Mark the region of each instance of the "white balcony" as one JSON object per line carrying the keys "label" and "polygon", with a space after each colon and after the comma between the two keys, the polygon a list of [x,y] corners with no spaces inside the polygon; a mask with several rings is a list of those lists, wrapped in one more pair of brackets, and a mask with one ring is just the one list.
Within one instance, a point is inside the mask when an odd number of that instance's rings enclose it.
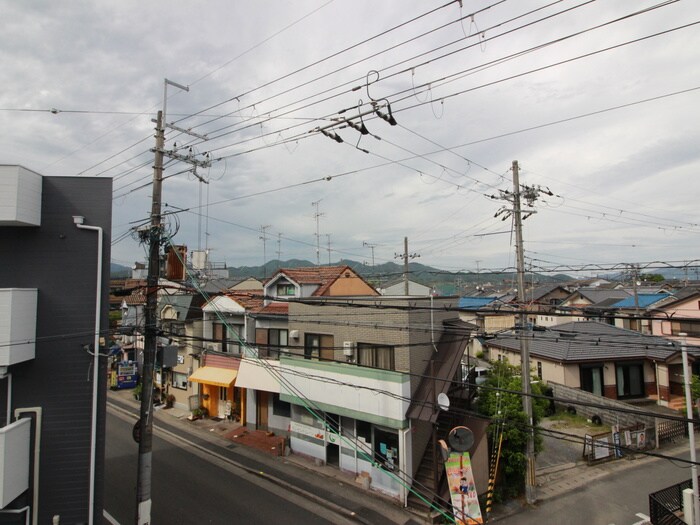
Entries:
{"label": "white balcony", "polygon": [[281,398],[294,404],[304,404],[307,399],[322,410],[360,419],[376,424],[394,428],[403,428],[406,424],[406,414],[410,404],[410,376],[399,372],[361,367],[351,364],[328,362],[281,356],[278,370],[283,379],[280,390]]}
{"label": "white balcony", "polygon": [[7,366],[33,359],[35,355],[35,348],[37,317],[37,303],[38,291],[34,289],[12,288],[1,288],[0,293],[0,366]]}
{"label": "white balcony", "polygon": [[36,173],[16,165],[0,165],[0,226],[40,226],[41,220],[42,176]]}
{"label": "white balcony", "polygon": [[31,419],[24,418],[17,421],[0,429],[0,508],[4,508],[29,488],[30,435],[31,425]]}

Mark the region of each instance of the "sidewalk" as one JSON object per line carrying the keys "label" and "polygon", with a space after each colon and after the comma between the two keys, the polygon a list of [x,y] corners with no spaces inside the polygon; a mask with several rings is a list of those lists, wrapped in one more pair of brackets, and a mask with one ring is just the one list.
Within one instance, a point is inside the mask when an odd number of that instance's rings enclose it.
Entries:
{"label": "sidewalk", "polygon": [[[286,455],[284,449],[284,439],[271,433],[250,430],[236,422],[213,418],[189,420],[189,412],[173,407],[169,409],[156,407],[155,416],[157,427],[190,441],[198,441],[198,445],[224,456],[273,482],[330,508],[345,516],[367,525],[377,524],[418,525],[425,522],[422,517],[414,515],[394,500],[362,488],[361,480],[356,480],[354,475],[298,455]],[[129,390],[110,391],[106,398],[119,408],[127,409],[137,416],[139,405]]]}

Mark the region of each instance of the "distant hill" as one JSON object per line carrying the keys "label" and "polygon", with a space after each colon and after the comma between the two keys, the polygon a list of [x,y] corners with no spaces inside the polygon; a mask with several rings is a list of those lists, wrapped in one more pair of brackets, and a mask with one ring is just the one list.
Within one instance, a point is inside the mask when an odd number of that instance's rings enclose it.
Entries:
{"label": "distant hill", "polygon": [[[409,266],[410,277],[413,281],[436,288],[441,295],[454,295],[458,284],[466,285],[489,282],[495,285],[514,282],[516,274],[512,273],[493,274],[466,272],[453,273],[418,263],[412,262]],[[375,286],[381,286],[399,281],[403,278],[403,265],[393,262],[389,262],[373,266],[369,266],[357,261],[343,259],[331,264],[336,265],[347,265]],[[272,276],[279,268],[315,267],[313,262],[306,260],[292,259],[287,261],[272,260],[267,262],[265,266],[249,266],[229,268],[229,276],[234,279],[243,279],[249,277],[261,279]],[[571,277],[561,274],[551,276],[538,274],[535,279],[541,284],[571,281]],[[533,278],[528,273],[528,282]]]}
{"label": "distant hill", "polygon": [[131,276],[132,272],[131,268],[127,266],[120,265],[112,262],[110,265],[110,274],[111,278],[128,278]]}

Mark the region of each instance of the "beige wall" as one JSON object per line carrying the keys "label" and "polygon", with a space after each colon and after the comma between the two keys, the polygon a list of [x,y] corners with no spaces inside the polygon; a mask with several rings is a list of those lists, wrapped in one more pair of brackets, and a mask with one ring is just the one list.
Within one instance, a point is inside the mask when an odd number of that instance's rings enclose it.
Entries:
{"label": "beige wall", "polygon": [[330,287],[326,295],[331,296],[353,296],[378,295],[378,292],[353,272],[348,270],[341,275]]}
{"label": "beige wall", "polygon": [[[391,298],[379,297],[347,297],[352,306],[340,306],[324,305],[322,300],[310,302],[289,304],[289,330],[299,330],[299,339],[289,341],[294,353],[303,355],[304,336],[308,333],[334,336],[334,360],[344,361],[343,341],[393,346],[395,350],[394,359],[395,371],[423,375],[428,367],[428,361],[434,353],[433,341],[437,344],[442,334],[442,321],[458,317],[450,309],[456,306],[456,298],[434,298],[431,321],[431,299],[423,297]],[[411,380],[413,394],[419,382],[419,377]],[[434,329],[431,335],[431,322]]]}

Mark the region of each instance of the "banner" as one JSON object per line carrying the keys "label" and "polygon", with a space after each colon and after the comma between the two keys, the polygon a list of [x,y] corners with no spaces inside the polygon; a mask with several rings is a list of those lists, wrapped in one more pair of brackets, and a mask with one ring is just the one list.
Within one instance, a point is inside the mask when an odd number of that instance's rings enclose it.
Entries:
{"label": "banner", "polygon": [[458,525],[484,524],[480,508],[472,469],[470,456],[468,452],[461,453],[457,452],[451,452],[449,457],[445,463],[447,477],[455,519]]}

